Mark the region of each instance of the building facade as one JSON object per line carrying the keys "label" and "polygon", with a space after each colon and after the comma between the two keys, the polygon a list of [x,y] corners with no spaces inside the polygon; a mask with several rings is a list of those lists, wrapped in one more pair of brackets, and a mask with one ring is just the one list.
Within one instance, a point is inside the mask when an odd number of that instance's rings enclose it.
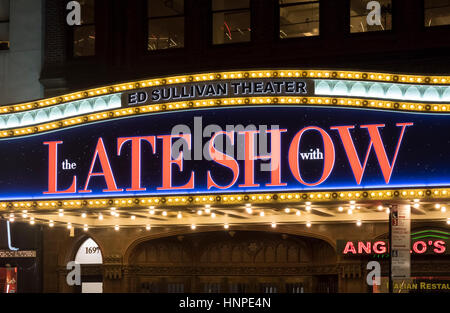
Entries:
{"label": "building facade", "polygon": [[[400,285],[393,289],[409,292],[445,291],[420,286],[431,282],[446,285],[450,276],[450,262],[447,251],[450,217],[448,210],[448,168],[444,161],[450,152],[447,135],[450,94],[450,44],[445,40],[450,33],[450,2],[437,0],[379,1],[379,12],[370,23],[368,16],[378,9],[361,0],[318,1],[124,0],[80,0],[81,24],[72,26],[67,25],[67,0],[44,1],[44,55],[40,81],[44,87],[44,99],[3,106],[0,144],[9,143],[18,158],[3,167],[6,194],[0,197],[0,209],[4,219],[42,225],[42,292],[224,292],[228,293],[387,292],[389,217],[399,206],[411,213],[411,260],[409,289]],[[204,126],[244,126],[221,134],[245,156],[241,159],[218,153],[213,142],[207,147],[213,161],[171,156],[172,138],[184,139],[188,150],[196,151],[195,135],[167,137],[176,126],[195,128],[200,117]],[[264,156],[249,154],[255,143],[250,125],[279,125],[270,132],[269,170],[260,170]],[[367,284],[368,261],[380,262],[382,283],[378,288]],[[68,262],[81,262],[81,285],[67,285]],[[5,152],[5,159],[13,159],[13,155]]]}

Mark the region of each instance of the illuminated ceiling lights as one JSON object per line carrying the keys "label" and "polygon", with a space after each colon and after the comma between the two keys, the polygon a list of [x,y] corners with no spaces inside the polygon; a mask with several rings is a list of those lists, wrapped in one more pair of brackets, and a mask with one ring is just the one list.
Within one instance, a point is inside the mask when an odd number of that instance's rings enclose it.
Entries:
{"label": "illuminated ceiling lights", "polygon": [[307,222],[306,225],[309,229],[310,228],[312,224],[310,223],[312,222]]}
{"label": "illuminated ceiling lights", "polygon": [[357,220],[356,223],[356,224],[359,228],[362,224],[361,220]]}
{"label": "illuminated ceiling lights", "polygon": [[114,228],[115,231],[119,231],[120,228],[119,225],[115,225]]}
{"label": "illuminated ceiling lights", "polygon": [[151,230],[151,226],[150,225],[146,225],[146,230],[149,231]]}
{"label": "illuminated ceiling lights", "polygon": [[196,225],[194,224],[192,224],[191,227],[192,230],[195,230],[196,229]]}

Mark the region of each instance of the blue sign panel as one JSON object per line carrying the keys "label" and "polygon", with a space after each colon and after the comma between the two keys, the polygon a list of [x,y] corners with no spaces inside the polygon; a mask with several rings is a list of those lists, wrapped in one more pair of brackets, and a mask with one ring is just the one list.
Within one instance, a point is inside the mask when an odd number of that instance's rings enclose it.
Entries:
{"label": "blue sign panel", "polygon": [[425,114],[341,108],[272,105],[268,106],[206,109],[144,115],[102,122],[20,138],[0,141],[0,200],[95,197],[177,194],[283,191],[290,190],[328,190],[390,188],[425,186],[445,186],[450,184],[450,115]]}

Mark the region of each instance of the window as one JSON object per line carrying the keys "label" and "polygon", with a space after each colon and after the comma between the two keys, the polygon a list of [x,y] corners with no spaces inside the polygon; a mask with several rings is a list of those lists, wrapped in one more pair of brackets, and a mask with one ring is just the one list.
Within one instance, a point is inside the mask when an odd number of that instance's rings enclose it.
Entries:
{"label": "window", "polygon": [[0,50],[5,50],[9,49],[9,4],[10,0],[0,0]]}
{"label": "window", "polygon": [[297,0],[279,0],[280,26],[280,39],[298,37],[315,36],[319,35],[319,1]]}
{"label": "window", "polygon": [[371,6],[367,10],[367,5],[371,0],[351,0],[350,7],[350,32],[353,33],[369,32],[374,31],[383,31],[392,29],[392,7],[391,0],[377,0],[380,5],[380,18],[377,22],[376,16],[369,16],[369,20],[371,24],[376,23],[372,25],[368,25],[368,15],[372,12],[373,8]]}
{"label": "window", "polygon": [[424,22],[426,27],[429,27],[443,25],[450,25],[450,0],[424,0],[425,9],[424,7],[425,18]]}
{"label": "window", "polygon": [[208,293],[220,293],[220,283],[204,283],[203,286],[203,292]]}
{"label": "window", "polygon": [[232,293],[245,293],[248,289],[248,285],[244,283],[231,283],[229,287],[229,291]]}
{"label": "window", "polygon": [[168,293],[184,293],[184,284],[180,283],[169,283],[168,286]]}
{"label": "window", "polygon": [[224,44],[242,42],[247,42],[251,40],[251,25],[250,0],[212,0],[212,22],[213,44]]}
{"label": "window", "polygon": [[259,284],[260,288],[260,291],[263,293],[277,293],[277,286],[275,284],[267,283],[261,283],[263,284]]}
{"label": "window", "polygon": [[185,23],[184,12],[184,0],[147,0],[147,6],[148,10],[147,14],[148,20],[148,50],[155,50],[176,48],[180,48],[184,47],[184,27]]}
{"label": "window", "polygon": [[290,284],[286,284],[286,292],[289,293],[304,293],[304,288],[302,283],[288,283]]}
{"label": "window", "polygon": [[95,28],[95,0],[79,0],[81,8],[81,25],[77,26],[72,26],[74,27],[73,40],[73,53],[74,57],[92,56],[95,55],[95,35],[96,37]]}

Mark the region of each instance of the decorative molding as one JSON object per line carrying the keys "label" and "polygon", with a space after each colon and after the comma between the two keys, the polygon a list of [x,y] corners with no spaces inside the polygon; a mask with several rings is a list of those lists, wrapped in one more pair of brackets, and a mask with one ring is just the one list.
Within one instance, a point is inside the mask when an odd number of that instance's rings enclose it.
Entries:
{"label": "decorative molding", "polygon": [[288,276],[297,275],[301,276],[308,275],[329,275],[338,274],[336,265],[329,265],[313,266],[314,265],[299,266],[224,266],[172,266],[136,265],[126,266],[126,271],[131,274],[132,273],[136,275],[153,275],[157,276],[164,275],[173,275],[177,276],[194,275],[210,275],[237,276],[244,275],[248,276],[271,275]]}

